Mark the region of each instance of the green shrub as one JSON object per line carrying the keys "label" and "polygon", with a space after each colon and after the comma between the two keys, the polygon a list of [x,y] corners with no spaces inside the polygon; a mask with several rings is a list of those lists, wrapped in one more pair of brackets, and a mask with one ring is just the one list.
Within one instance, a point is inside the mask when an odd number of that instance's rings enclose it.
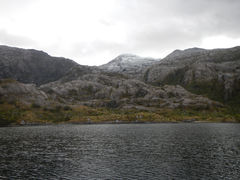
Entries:
{"label": "green shrub", "polygon": [[50,110],[46,107],[44,107],[43,109],[44,111],[48,111]]}
{"label": "green shrub", "polygon": [[2,100],[0,100],[0,104],[4,104],[4,101]]}
{"label": "green shrub", "polygon": [[15,109],[10,109],[12,110],[8,110],[0,111],[0,126],[5,126],[16,122],[21,116],[21,112],[19,110]]}
{"label": "green shrub", "polygon": [[58,112],[60,112],[62,110],[62,106],[59,105],[55,107],[55,111]]}
{"label": "green shrub", "polygon": [[33,108],[40,108],[41,106],[40,105],[36,103],[32,103],[31,106]]}
{"label": "green shrub", "polygon": [[11,100],[7,102],[9,103],[7,104],[16,105],[17,101],[15,100]]}
{"label": "green shrub", "polygon": [[66,111],[69,111],[73,109],[69,106],[64,106],[64,108],[62,108]]}

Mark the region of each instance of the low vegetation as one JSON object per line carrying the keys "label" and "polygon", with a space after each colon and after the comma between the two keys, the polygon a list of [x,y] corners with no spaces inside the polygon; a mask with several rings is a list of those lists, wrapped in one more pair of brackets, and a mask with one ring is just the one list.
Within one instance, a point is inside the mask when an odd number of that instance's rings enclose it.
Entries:
{"label": "low vegetation", "polygon": [[96,108],[84,106],[64,106],[54,105],[47,107],[43,107],[37,104],[25,105],[18,102],[10,103],[4,102],[0,102],[0,126],[13,125],[23,125],[57,123],[132,123],[165,122],[240,122],[240,112],[239,108],[234,108],[230,107],[217,109],[206,110],[178,109],[159,109],[152,111],[146,111],[134,109],[102,108]]}

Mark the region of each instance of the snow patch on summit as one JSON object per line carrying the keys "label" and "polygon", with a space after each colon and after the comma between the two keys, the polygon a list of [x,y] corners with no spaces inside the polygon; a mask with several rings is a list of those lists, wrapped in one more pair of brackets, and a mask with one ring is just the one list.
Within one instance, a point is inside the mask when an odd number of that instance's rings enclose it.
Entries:
{"label": "snow patch on summit", "polygon": [[141,57],[136,55],[130,54],[124,54],[117,56],[117,57],[108,63],[98,67],[102,68],[101,69],[113,72],[120,72],[118,73],[125,72],[130,73],[134,71],[140,71],[141,69],[151,65],[159,61],[161,59],[157,59],[145,57]]}

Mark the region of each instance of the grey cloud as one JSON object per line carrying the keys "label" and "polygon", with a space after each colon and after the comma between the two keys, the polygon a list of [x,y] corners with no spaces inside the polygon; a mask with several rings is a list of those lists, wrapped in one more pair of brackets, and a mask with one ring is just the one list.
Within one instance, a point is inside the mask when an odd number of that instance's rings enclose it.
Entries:
{"label": "grey cloud", "polygon": [[133,24],[133,30],[130,32],[129,37],[132,47],[143,51],[149,49],[159,50],[172,48],[173,51],[176,48],[190,47],[199,45],[204,37],[223,35],[231,37],[240,38],[240,25],[239,21],[240,13],[240,1],[236,0],[184,0],[186,1],[178,0],[170,0],[166,1],[152,0],[144,0],[140,1],[130,1],[130,4],[124,3],[126,10],[123,16],[118,19],[128,24]]}
{"label": "grey cloud", "polygon": [[122,44],[101,42],[94,42],[90,45],[83,45],[83,48],[87,49],[85,54],[81,53],[81,56],[87,56],[88,53],[97,53],[103,51],[110,51],[114,54],[119,53],[124,53],[128,52],[133,53],[155,52],[159,52],[167,50],[182,49],[200,45],[203,38],[210,36],[223,35],[240,38],[239,31],[240,33],[240,25],[239,21],[240,13],[240,1],[234,0],[185,0],[186,1],[178,0],[170,0],[166,1],[152,0],[126,0],[121,2],[121,6],[113,17],[112,25],[116,22],[120,22],[126,25],[128,32],[128,41],[126,44]]}
{"label": "grey cloud", "polygon": [[32,47],[36,46],[36,43],[32,40],[28,38],[23,36],[19,36],[11,34],[6,31],[2,29],[0,29],[0,43],[6,45],[16,46],[25,47]]}
{"label": "grey cloud", "polygon": [[198,34],[187,30],[177,29],[177,27],[167,27],[163,29],[159,29],[151,28],[143,32],[135,34],[133,41],[134,45],[131,46],[140,46],[140,49],[144,50],[147,47],[151,49],[156,49],[160,50],[172,48],[174,49],[183,46],[194,44],[199,44],[201,39],[201,35]]}
{"label": "grey cloud", "polygon": [[117,55],[124,52],[128,51],[128,45],[124,44],[117,43],[113,42],[97,41],[95,41],[91,43],[80,43],[73,45],[71,52],[73,54],[78,57],[85,57],[89,55],[90,54],[98,53],[111,52],[111,54],[113,54]]}
{"label": "grey cloud", "polygon": [[[201,45],[201,41],[206,37],[222,35],[234,38],[240,38],[240,25],[239,21],[240,15],[240,0],[169,0],[165,1],[161,0],[115,0],[115,7],[110,15],[104,19],[99,19],[99,23],[110,28],[120,24],[125,28],[127,35],[126,33],[127,42],[123,43],[118,43],[114,41],[100,41],[96,40],[90,43],[79,40],[79,43],[69,45],[71,50],[66,50],[66,55],[64,55],[59,43],[49,48],[49,51],[54,51],[54,55],[59,51],[59,55],[68,57],[69,54],[75,59],[86,58],[103,54],[106,52],[112,55],[113,58],[119,54],[124,53],[137,53],[146,54],[149,52],[154,52],[160,55],[162,50],[168,50],[181,49]],[[28,38],[12,35],[5,31],[0,29],[0,43],[12,44],[18,46],[28,46],[37,47],[35,42]],[[1,0],[0,15],[7,12],[18,8],[19,11],[30,3],[38,1],[36,0],[5,0]],[[43,49],[47,51],[48,49]]]}
{"label": "grey cloud", "polygon": [[28,4],[33,3],[37,1],[35,0],[1,0],[0,3],[0,14],[8,14],[12,12],[19,11],[23,10],[24,7],[30,5]]}

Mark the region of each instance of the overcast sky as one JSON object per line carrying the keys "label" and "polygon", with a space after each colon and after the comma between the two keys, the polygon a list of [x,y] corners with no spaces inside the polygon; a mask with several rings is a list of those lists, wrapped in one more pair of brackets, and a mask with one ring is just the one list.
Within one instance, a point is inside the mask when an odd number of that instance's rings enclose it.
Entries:
{"label": "overcast sky", "polygon": [[81,64],[90,65],[99,65],[107,62],[122,53],[128,53],[157,58],[162,58],[175,49],[184,49],[192,47],[213,48],[225,48],[240,45],[240,0],[0,0],[0,44],[42,50],[54,56],[60,56],[72,59]]}

